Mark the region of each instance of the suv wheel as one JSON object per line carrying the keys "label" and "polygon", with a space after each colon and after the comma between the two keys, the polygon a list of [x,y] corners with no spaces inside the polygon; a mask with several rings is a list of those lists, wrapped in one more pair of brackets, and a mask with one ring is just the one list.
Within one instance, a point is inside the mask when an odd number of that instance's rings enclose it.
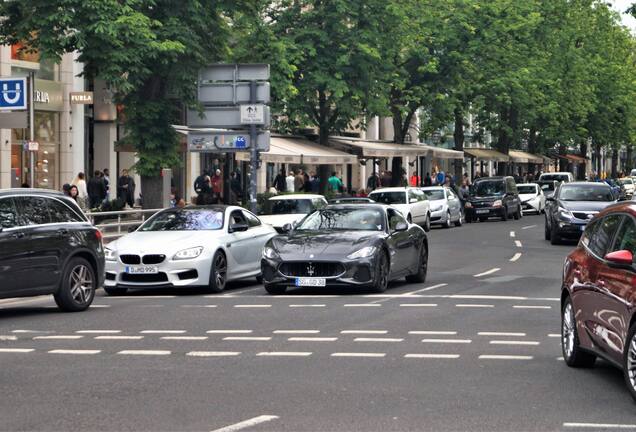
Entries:
{"label": "suv wheel", "polygon": [[90,305],[94,298],[97,280],[94,269],[86,259],[80,257],[76,257],[71,259],[64,270],[59,289],[54,295],[54,299],[59,308],[68,312],[76,312],[86,310]]}
{"label": "suv wheel", "polygon": [[561,339],[562,349],[564,360],[569,367],[592,367],[595,361],[596,356],[580,349],[574,310],[570,297],[568,297],[565,302],[562,312],[562,318]]}

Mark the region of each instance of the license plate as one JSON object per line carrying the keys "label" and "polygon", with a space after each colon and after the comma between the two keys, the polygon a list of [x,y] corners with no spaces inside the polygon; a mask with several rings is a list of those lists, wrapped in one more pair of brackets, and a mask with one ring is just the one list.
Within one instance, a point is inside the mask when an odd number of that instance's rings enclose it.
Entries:
{"label": "license plate", "polygon": [[296,287],[325,287],[326,285],[326,279],[324,278],[296,278],[295,283]]}
{"label": "license plate", "polygon": [[477,211],[476,209],[476,214],[485,214],[489,213],[489,210],[487,209],[478,209]]}
{"label": "license plate", "polygon": [[125,268],[125,272],[129,274],[157,274],[158,272],[158,267],[156,266],[128,266]]}

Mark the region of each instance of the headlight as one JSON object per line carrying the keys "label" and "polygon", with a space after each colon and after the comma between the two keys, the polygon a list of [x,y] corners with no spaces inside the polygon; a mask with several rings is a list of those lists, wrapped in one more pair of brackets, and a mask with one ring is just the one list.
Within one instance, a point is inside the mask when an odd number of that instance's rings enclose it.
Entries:
{"label": "headlight", "polygon": [[365,247],[347,256],[348,259],[366,258],[372,256],[375,252],[377,247],[371,246],[367,247]]}
{"label": "headlight", "polygon": [[115,251],[106,247],[104,248],[105,260],[108,261],[116,261],[117,257],[117,255]]}
{"label": "headlight", "polygon": [[173,256],[172,260],[186,260],[195,258],[199,256],[202,252],[204,248],[202,247],[192,247],[194,248],[185,249],[178,252]]}
{"label": "headlight", "polygon": [[272,247],[271,246],[268,246],[264,247],[263,252],[262,254],[264,258],[273,259],[275,259],[279,257],[279,255],[276,250]]}
{"label": "headlight", "polygon": [[501,200],[497,200],[493,202],[492,206],[495,207],[500,207],[502,206],[502,202]]}
{"label": "headlight", "polygon": [[433,212],[441,211],[443,207],[443,205],[438,205],[431,208],[432,213]]}
{"label": "headlight", "polygon": [[471,208],[473,207],[471,203],[472,202],[467,201],[465,204],[465,208]]}
{"label": "headlight", "polygon": [[560,207],[558,209],[558,214],[560,218],[568,220],[572,219],[573,217],[572,213],[568,210],[564,208]]}

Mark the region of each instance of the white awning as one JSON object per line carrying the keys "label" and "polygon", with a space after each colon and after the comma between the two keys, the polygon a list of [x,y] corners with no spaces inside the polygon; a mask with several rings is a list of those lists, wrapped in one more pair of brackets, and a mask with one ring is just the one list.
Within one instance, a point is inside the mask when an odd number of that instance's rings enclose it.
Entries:
{"label": "white awning", "polygon": [[369,141],[355,138],[341,137],[329,137],[329,142],[335,147],[340,147],[347,146],[357,153],[359,157],[366,158],[379,158],[398,157],[411,156],[415,157],[420,156],[427,156],[431,155],[431,151],[428,146],[407,144],[397,144],[392,142],[382,141]]}
{"label": "white awning", "polygon": [[[270,143],[270,150],[266,152],[260,152],[260,159],[264,162],[325,165],[330,164],[353,164],[357,163],[357,156],[350,154],[328,147],[323,146],[303,138],[297,137],[292,137],[272,136]],[[237,160],[246,161],[250,161],[250,156],[249,152],[236,153]]]}

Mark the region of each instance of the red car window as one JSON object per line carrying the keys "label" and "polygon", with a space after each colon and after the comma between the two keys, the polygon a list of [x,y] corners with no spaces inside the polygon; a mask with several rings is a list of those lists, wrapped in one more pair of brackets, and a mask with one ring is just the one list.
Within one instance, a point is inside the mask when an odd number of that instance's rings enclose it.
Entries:
{"label": "red car window", "polygon": [[612,252],[622,250],[626,250],[630,251],[634,255],[636,255],[636,224],[631,217],[626,217],[625,221],[619,230],[617,235],[613,246],[609,252]]}
{"label": "red car window", "polygon": [[589,247],[592,252],[599,257],[603,257],[608,249],[618,228],[623,216],[615,214],[605,216],[599,223],[590,242]]}

